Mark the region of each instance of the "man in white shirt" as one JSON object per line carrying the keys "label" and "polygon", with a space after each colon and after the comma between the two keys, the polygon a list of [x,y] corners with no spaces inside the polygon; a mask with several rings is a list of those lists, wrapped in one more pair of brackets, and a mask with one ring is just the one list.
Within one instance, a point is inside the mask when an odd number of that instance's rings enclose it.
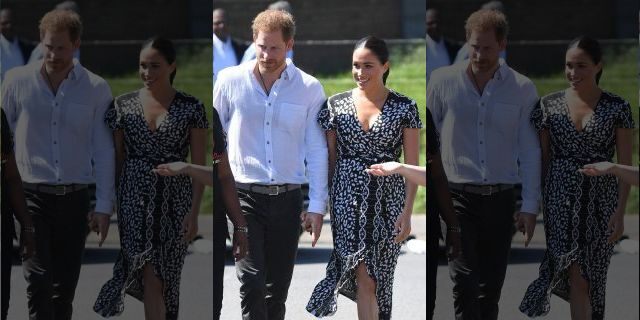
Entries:
{"label": "man in white shirt", "polygon": [[224,69],[231,66],[235,66],[239,64],[246,45],[236,40],[231,38],[228,28],[226,10],[219,8],[213,10],[212,16],[213,34],[213,62],[214,84],[219,72]]}
{"label": "man in white shirt", "polygon": [[[42,62],[15,68],[8,72],[2,86],[2,105],[15,136],[15,157],[24,185],[25,194],[33,222],[36,245],[34,256],[22,262],[27,286],[29,320],[47,319],[66,320],[72,319],[72,305],[80,270],[88,221],[90,229],[100,234],[100,246],[107,235],[114,199],[115,154],[112,135],[104,122],[104,114],[112,100],[110,88],[106,82],[80,65],[73,57],[73,52],[79,47],[82,28],[79,16],[71,11],[54,10],[44,15],[40,23],[40,34],[44,55]],[[89,212],[89,199],[88,186],[91,182],[97,184],[97,201],[95,211]]]}
{"label": "man in white shirt", "polygon": [[440,15],[439,10],[432,8],[426,10],[426,45],[427,50],[426,57],[426,66],[427,82],[429,81],[430,75],[435,69],[452,64],[455,54],[459,47],[459,46],[444,37],[440,28]]}
{"label": "man in white shirt", "polygon": [[540,147],[537,135],[529,119],[534,106],[538,99],[535,87],[529,79],[510,68],[499,57],[499,53],[506,45],[508,26],[503,14],[493,10],[481,10],[472,14],[468,19],[465,27],[470,56],[469,62],[456,64],[435,70],[427,87],[427,105],[432,114],[441,138],[441,154],[460,227],[462,242],[462,253],[449,264],[451,277],[454,283],[453,293],[456,320],[479,319],[498,320],[498,305],[505,274],[511,242],[515,205],[513,190],[515,184],[522,183],[522,206],[517,216],[517,227],[525,236],[525,246],[529,243],[534,231],[540,191]]}
{"label": "man in white shirt", "polygon": [[[236,264],[238,277],[241,282],[242,316],[244,320],[283,320],[285,316],[285,304],[294,266],[299,234],[301,216],[306,230],[312,234],[314,246],[320,234],[327,201],[328,155],[325,137],[316,119],[325,97],[321,84],[314,78],[296,67],[286,56],[286,51],[293,46],[295,27],[292,16],[288,13],[276,10],[265,10],[255,18],[252,27],[258,58],[235,67],[231,67],[222,71],[214,87],[213,104],[219,114],[222,125],[227,132],[229,161],[235,178],[242,209],[248,224],[249,252],[246,258]],[[308,213],[301,215],[302,208],[301,185],[306,182],[305,170],[310,184]]]}
{"label": "man in white shirt", "polygon": [[13,13],[11,9],[7,8],[0,9],[0,82],[4,77],[5,73],[9,70],[15,67],[24,65],[28,61],[29,53],[33,47],[33,46],[19,38],[15,33],[13,27]]}

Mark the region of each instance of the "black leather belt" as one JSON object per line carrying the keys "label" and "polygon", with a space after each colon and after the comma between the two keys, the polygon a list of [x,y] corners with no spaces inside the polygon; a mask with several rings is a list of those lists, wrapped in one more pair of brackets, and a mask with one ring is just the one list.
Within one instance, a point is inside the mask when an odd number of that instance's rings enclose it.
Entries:
{"label": "black leather belt", "polygon": [[514,188],[514,184],[503,184],[481,185],[469,184],[453,183],[449,183],[449,187],[454,190],[476,194],[481,195],[488,196],[496,193]]}
{"label": "black leather belt", "polygon": [[27,189],[32,191],[45,193],[55,195],[62,196],[69,193],[74,192],[88,188],[88,184],[78,184],[56,185],[41,184],[31,183],[27,183],[23,183],[23,188]]}
{"label": "black leather belt", "polygon": [[301,184],[293,184],[271,185],[250,184],[242,183],[236,183],[236,188],[243,190],[267,195],[276,196],[283,193],[301,188]]}

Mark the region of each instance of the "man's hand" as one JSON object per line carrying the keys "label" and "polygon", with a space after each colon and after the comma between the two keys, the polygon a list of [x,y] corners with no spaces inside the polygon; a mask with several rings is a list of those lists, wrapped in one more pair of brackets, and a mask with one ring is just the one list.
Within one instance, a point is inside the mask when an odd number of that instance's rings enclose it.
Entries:
{"label": "man's hand", "polygon": [[614,244],[622,237],[624,230],[624,214],[617,211],[610,218],[608,224],[607,230],[610,234],[607,240],[607,244]]}
{"label": "man's hand", "polygon": [[91,231],[96,232],[100,236],[99,247],[101,247],[103,243],[107,236],[110,224],[110,215],[105,213],[97,212],[93,211],[88,214],[88,225]]}
{"label": "man's hand", "polygon": [[315,247],[316,243],[320,236],[322,228],[323,222],[323,215],[321,214],[310,212],[302,212],[300,218],[301,216],[302,228],[307,232],[309,232],[312,237],[312,247]]}
{"label": "man's hand", "polygon": [[525,243],[525,247],[527,247],[533,235],[536,225],[536,215],[523,212],[518,212],[515,217],[516,223],[516,227],[523,235]]}
{"label": "man's hand", "polygon": [[396,235],[394,239],[394,243],[399,244],[408,238],[410,234],[411,230],[411,214],[404,212],[399,215],[394,225],[394,232]]}

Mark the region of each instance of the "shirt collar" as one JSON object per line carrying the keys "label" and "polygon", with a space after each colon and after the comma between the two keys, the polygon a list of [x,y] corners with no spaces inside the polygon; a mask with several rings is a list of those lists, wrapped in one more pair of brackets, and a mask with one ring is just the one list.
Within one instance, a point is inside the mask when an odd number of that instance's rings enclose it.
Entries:
{"label": "shirt collar", "polygon": [[[493,79],[497,80],[501,80],[505,77],[506,77],[508,70],[508,66],[503,58],[499,58],[499,66],[495,73],[494,74]],[[467,63],[463,64],[464,68],[462,68],[462,72],[466,75],[466,71],[469,66],[470,62],[470,59],[466,59],[465,62]]]}
{"label": "shirt collar", "polygon": [[[282,73],[280,77],[280,79],[287,80],[289,80],[293,78],[295,73],[295,66],[290,58],[286,58],[285,62],[286,66]],[[246,64],[247,68],[247,71],[252,75],[257,63],[258,63],[257,58],[256,58],[251,61],[254,63],[248,63]]]}

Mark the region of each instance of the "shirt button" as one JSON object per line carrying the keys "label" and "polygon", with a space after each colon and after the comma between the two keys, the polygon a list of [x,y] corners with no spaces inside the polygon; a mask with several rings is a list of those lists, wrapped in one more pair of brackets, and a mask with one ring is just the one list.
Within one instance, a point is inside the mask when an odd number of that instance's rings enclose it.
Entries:
{"label": "shirt button", "polygon": [[265,143],[270,144],[270,142],[268,141]]}
{"label": "shirt button", "polygon": [[53,122],[53,125],[56,125],[56,122]]}
{"label": "shirt button", "polygon": [[57,179],[58,182],[62,181],[60,180],[62,179]]}
{"label": "shirt button", "polygon": [[276,180],[272,179],[271,179],[272,182]]}
{"label": "shirt button", "polygon": [[479,125],[482,126],[483,124],[483,122],[479,122]]}
{"label": "shirt button", "polygon": [[271,163],[271,160],[269,160],[268,163]]}
{"label": "shirt button", "polygon": [[480,144],[483,144],[483,141],[480,141]]}
{"label": "shirt button", "polygon": [[268,106],[271,106],[271,103],[268,103]]}
{"label": "shirt button", "polygon": [[54,141],[53,144],[57,144],[57,141]]}
{"label": "shirt button", "polygon": [[486,180],[488,179],[483,179],[484,182],[488,181]]}
{"label": "shirt button", "polygon": [[486,104],[483,102],[479,105],[484,106]]}
{"label": "shirt button", "polygon": [[482,160],[481,159],[481,163],[484,163],[486,161]]}
{"label": "shirt button", "polygon": [[271,123],[267,122],[266,121],[266,125],[269,125]]}

